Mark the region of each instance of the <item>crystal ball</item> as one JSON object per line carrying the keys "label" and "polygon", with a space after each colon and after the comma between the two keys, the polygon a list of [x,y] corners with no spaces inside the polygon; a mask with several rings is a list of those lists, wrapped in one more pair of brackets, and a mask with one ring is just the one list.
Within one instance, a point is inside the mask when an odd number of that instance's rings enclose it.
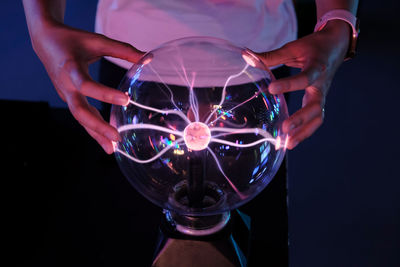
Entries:
{"label": "crystal ball", "polygon": [[234,209],[250,200],[263,190],[273,178],[281,164],[286,150],[287,136],[282,133],[282,123],[288,116],[287,106],[283,95],[271,95],[268,91],[268,86],[275,77],[251,51],[236,46],[224,40],[205,37],[191,37],[168,42],[145,54],[140,61],[129,70],[121,82],[119,89],[129,95],[131,101],[125,106],[112,106],[111,122],[118,130],[122,138],[120,142],[114,144],[115,156],[120,168],[133,187],[149,200],[162,208],[184,215],[197,216],[218,214]]}

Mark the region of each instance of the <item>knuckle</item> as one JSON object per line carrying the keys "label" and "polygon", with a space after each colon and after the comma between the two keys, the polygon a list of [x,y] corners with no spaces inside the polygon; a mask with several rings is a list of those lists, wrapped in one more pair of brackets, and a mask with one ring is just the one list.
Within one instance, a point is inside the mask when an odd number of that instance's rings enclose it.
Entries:
{"label": "knuckle", "polygon": [[88,36],[85,43],[85,47],[86,47],[88,51],[90,51],[92,56],[96,57],[102,55],[102,52],[107,46],[109,39],[108,37],[102,34],[99,34],[95,33],[97,34],[92,34]]}
{"label": "knuckle", "polygon": [[63,71],[69,74],[70,74],[76,70],[76,63],[74,59],[68,58],[61,62],[58,67]]}
{"label": "knuckle", "polygon": [[290,122],[290,125],[295,125],[293,126],[297,127],[304,124],[305,118],[304,119],[305,114],[304,114],[298,113],[300,114],[294,114],[297,116],[294,116]]}
{"label": "knuckle", "polygon": [[104,46],[105,46],[113,39],[111,39],[108,37],[102,34],[98,34],[95,36],[95,40],[96,42],[98,47],[104,48]]}
{"label": "knuckle", "polygon": [[104,45],[102,46],[103,48],[105,44],[106,45],[117,45],[125,48],[129,48],[130,49],[134,47],[132,45],[128,43],[115,40],[106,36],[102,34],[98,34],[99,39],[98,37],[97,40],[101,43],[99,44]]}
{"label": "knuckle", "polygon": [[91,122],[90,129],[95,132],[103,136],[107,133],[108,129],[108,124],[104,122],[101,118],[93,118]]}
{"label": "knuckle", "polygon": [[265,61],[268,62],[272,60],[272,54],[270,52],[267,52],[260,54],[261,58]]}
{"label": "knuckle", "polygon": [[87,44],[88,45],[95,43],[101,42],[107,39],[108,38],[104,35],[100,33],[89,33],[91,34],[87,35],[87,39],[86,40],[88,41]]}
{"label": "knuckle", "polygon": [[59,70],[62,74],[63,73],[69,77],[73,84],[75,88],[79,91],[81,91],[82,85],[84,82],[85,76],[78,64],[75,59],[67,59],[59,65]]}
{"label": "knuckle", "polygon": [[103,136],[105,135],[106,131],[106,129],[104,129],[103,125],[99,123],[95,123],[91,128],[93,131]]}
{"label": "knuckle", "polygon": [[84,111],[83,107],[79,106],[70,106],[69,108],[71,113],[76,120],[81,124],[83,125],[83,122],[82,115],[84,112]]}

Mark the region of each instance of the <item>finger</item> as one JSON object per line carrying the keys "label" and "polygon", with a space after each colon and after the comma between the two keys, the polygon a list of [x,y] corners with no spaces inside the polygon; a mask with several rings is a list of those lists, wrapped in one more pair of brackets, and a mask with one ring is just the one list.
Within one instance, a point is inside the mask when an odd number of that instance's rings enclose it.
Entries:
{"label": "finger", "polygon": [[100,145],[107,154],[112,154],[114,151],[113,145],[111,141],[102,135],[101,135],[94,131],[86,127],[84,127],[91,137],[97,141],[99,145]]}
{"label": "finger", "polygon": [[101,101],[104,102],[112,104],[125,106],[128,104],[129,100],[129,96],[120,91],[117,90],[106,86],[96,82],[92,80],[85,80],[81,85],[80,89],[79,91],[84,95]]}
{"label": "finger", "polygon": [[[113,141],[107,138],[88,128],[87,129],[88,133],[100,144],[107,154],[111,154],[114,152],[114,148]],[[89,106],[89,107],[92,112],[95,116],[101,120],[103,120],[103,119],[99,111],[94,107],[90,105]]]}
{"label": "finger", "polygon": [[288,149],[292,149],[296,147],[299,143],[303,141],[307,138],[309,137],[322,125],[323,121],[322,116],[318,116],[313,119],[300,127],[296,129],[296,130],[293,134],[289,134],[289,139],[287,147]]}
{"label": "finger", "polygon": [[289,92],[298,90],[302,90],[314,83],[319,76],[320,76],[323,69],[317,65],[313,65],[306,68],[300,73],[296,75],[289,77],[276,80],[271,83],[268,88],[271,94],[280,94],[285,92]]}
{"label": "finger", "polygon": [[115,128],[117,128],[117,124],[115,116],[110,116],[110,125]]}
{"label": "finger", "polygon": [[126,60],[135,63],[137,63],[140,59],[145,53],[137,49],[131,45],[127,43],[118,41],[107,37],[105,36],[101,36],[101,42],[98,47],[101,52],[103,56],[109,56]]}
{"label": "finger", "polygon": [[80,95],[77,93],[67,98],[67,102],[70,110],[75,119],[84,127],[93,131],[105,137],[111,141],[119,141],[120,137],[118,131],[113,127],[106,122],[104,120],[96,109],[89,104],[84,96]]}
{"label": "finger", "polygon": [[296,112],[291,116],[283,122],[282,128],[283,132],[290,135],[294,133],[296,129],[306,124],[310,121],[318,117],[322,118],[323,114],[321,103],[317,101],[314,102],[310,103],[309,103],[301,109]]}
{"label": "finger", "polygon": [[302,61],[293,61],[285,63],[286,66],[294,68],[303,69],[304,67],[304,62]]}
{"label": "finger", "polygon": [[288,62],[294,61],[294,57],[293,56],[290,52],[287,45],[285,45],[280,48],[275,50],[270,51],[261,53],[255,53],[267,67],[274,66],[282,64],[286,64]]}
{"label": "finger", "polygon": [[76,65],[68,70],[72,81],[76,88],[82,95],[86,96],[108,103],[118,105],[127,105],[129,101],[129,96],[120,91],[106,86],[101,84],[94,81],[87,72],[87,68],[83,66],[78,66]]}

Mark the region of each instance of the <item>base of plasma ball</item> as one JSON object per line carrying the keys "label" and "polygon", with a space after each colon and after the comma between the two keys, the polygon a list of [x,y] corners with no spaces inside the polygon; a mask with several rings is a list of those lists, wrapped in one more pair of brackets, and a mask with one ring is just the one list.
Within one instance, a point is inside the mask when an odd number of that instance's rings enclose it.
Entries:
{"label": "base of plasma ball", "polygon": [[[175,230],[183,234],[191,236],[201,236],[213,234],[221,230],[228,222],[230,218],[230,212],[227,211],[212,215],[203,215],[201,216],[185,215],[172,210],[189,210],[193,209],[190,202],[191,194],[189,182],[184,181],[174,186],[174,192],[169,197],[169,203],[170,209],[165,209],[164,213],[167,220],[173,226]],[[223,206],[226,200],[226,196],[222,190],[217,185],[213,183],[206,182],[203,186],[201,200],[197,203],[198,207],[194,209],[203,209],[204,212]]]}
{"label": "base of plasma ball", "polygon": [[207,148],[211,138],[211,133],[209,127],[205,124],[201,122],[191,122],[184,130],[183,135],[186,146],[190,149],[196,151],[202,150],[206,148]]}
{"label": "base of plasma ball", "polygon": [[250,240],[250,230],[251,218],[238,210],[234,210],[230,212],[231,218],[225,227],[219,231],[209,235],[193,236],[193,234],[187,235],[183,232],[177,232],[177,227],[170,223],[167,217],[162,218],[156,249],[151,267],[168,267],[172,266],[195,267],[240,267],[247,266]]}
{"label": "base of plasma ball", "polygon": [[229,221],[230,217],[230,211],[215,215],[203,216],[186,216],[180,215],[171,211],[165,210],[164,209],[164,213],[168,222],[174,227],[176,231],[189,236],[207,236],[218,232],[226,226]]}

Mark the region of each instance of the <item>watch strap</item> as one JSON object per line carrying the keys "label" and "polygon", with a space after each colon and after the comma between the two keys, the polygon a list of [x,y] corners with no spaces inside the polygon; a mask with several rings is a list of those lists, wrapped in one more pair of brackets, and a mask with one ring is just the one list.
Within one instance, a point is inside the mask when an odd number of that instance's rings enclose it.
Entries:
{"label": "watch strap", "polygon": [[315,26],[314,31],[315,32],[322,30],[326,25],[328,21],[338,19],[346,22],[351,26],[352,32],[349,48],[348,52],[345,59],[346,60],[354,57],[355,53],[356,44],[359,32],[359,21],[356,16],[351,13],[350,11],[343,9],[334,9],[332,10],[331,10],[326,13],[320,18]]}

